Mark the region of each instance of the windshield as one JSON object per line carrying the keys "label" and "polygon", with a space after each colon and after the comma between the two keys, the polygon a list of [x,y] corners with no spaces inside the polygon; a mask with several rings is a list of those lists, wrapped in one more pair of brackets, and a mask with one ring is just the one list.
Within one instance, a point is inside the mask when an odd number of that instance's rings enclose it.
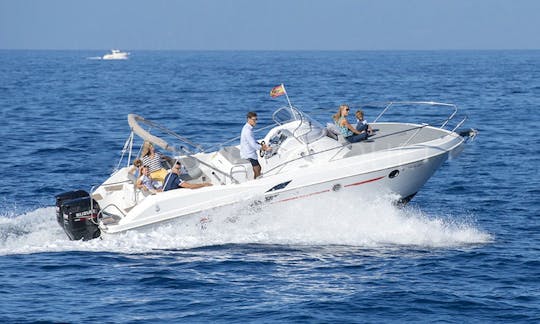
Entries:
{"label": "windshield", "polygon": [[286,106],[278,109],[274,112],[272,119],[279,125],[283,125],[289,123],[296,122],[297,125],[292,134],[305,144],[311,143],[325,136],[325,130],[319,123],[306,114],[302,112],[295,107]]}

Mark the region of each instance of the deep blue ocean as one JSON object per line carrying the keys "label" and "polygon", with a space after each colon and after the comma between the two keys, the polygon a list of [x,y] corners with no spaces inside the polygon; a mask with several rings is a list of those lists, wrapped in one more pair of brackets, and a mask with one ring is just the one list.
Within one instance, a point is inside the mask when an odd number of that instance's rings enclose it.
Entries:
{"label": "deep blue ocean", "polygon": [[[0,187],[0,323],[10,322],[151,322],[372,322],[527,323],[540,322],[540,51],[389,51],[337,52],[169,52],[133,51],[128,61],[107,61],[95,59],[105,51],[0,51],[0,137],[4,146],[0,154],[4,172]],[[465,126],[479,129],[477,140],[470,142],[460,156],[444,164],[405,209],[383,201],[364,201],[362,197],[336,196],[311,202],[299,201],[282,208],[269,207],[253,210],[241,205],[220,212],[238,217],[237,223],[211,222],[204,228],[175,229],[174,224],[148,233],[133,232],[106,240],[70,241],[55,221],[54,196],[67,190],[89,189],[105,180],[117,163],[129,131],[127,113],[135,113],[161,123],[203,146],[221,142],[239,135],[247,111],[258,111],[261,126],[269,125],[272,110],[287,103],[283,97],[269,98],[270,88],[283,82],[293,103],[322,123],[328,122],[340,103],[357,104],[391,100],[418,100],[456,103],[469,118]],[[366,110],[366,118],[371,121],[379,111]]]}

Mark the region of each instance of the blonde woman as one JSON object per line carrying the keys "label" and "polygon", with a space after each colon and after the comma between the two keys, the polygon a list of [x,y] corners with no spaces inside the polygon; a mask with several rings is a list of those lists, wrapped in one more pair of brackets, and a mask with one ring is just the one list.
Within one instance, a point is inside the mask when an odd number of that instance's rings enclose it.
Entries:
{"label": "blonde woman", "polygon": [[348,122],[347,117],[351,108],[345,104],[340,105],[337,113],[333,115],[333,119],[336,126],[340,131],[340,132],[347,141],[351,143],[355,143],[360,141],[366,139],[367,135],[366,131],[359,131]]}
{"label": "blonde woman", "polygon": [[147,141],[145,141],[143,145],[142,152],[141,151],[142,161],[143,165],[148,166],[151,178],[155,180],[163,182],[164,179],[167,174],[167,170],[161,166],[161,160],[167,158],[155,150],[153,144]]}

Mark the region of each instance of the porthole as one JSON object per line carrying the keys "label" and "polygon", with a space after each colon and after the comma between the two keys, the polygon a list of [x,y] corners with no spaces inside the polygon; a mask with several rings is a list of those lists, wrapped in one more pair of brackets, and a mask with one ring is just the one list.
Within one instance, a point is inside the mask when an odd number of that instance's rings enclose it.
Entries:
{"label": "porthole", "polygon": [[335,184],[332,188],[332,190],[336,192],[340,190],[342,188],[341,184]]}
{"label": "porthole", "polygon": [[392,170],[394,171],[390,172],[389,177],[390,178],[394,178],[399,175],[399,170]]}

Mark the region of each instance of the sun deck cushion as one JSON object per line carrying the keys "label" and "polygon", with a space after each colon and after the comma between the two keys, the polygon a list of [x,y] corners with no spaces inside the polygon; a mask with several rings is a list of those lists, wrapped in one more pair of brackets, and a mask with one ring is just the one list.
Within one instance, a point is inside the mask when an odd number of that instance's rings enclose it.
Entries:
{"label": "sun deck cushion", "polygon": [[326,135],[332,139],[334,140],[338,140],[338,135],[331,131],[327,129],[326,131]]}
{"label": "sun deck cushion", "polygon": [[248,162],[248,160],[240,158],[240,150],[235,146],[228,146],[230,147],[225,147],[220,150],[219,153],[227,159],[230,163],[235,164],[244,164]]}
{"label": "sun deck cushion", "polygon": [[342,144],[350,144],[343,136],[338,129],[335,124],[331,123],[327,123],[326,126],[326,128],[327,136],[337,141]]}
{"label": "sun deck cushion", "polygon": [[331,123],[327,123],[326,126],[327,136],[335,140],[338,140],[338,135],[339,137],[340,133],[335,124]]}

